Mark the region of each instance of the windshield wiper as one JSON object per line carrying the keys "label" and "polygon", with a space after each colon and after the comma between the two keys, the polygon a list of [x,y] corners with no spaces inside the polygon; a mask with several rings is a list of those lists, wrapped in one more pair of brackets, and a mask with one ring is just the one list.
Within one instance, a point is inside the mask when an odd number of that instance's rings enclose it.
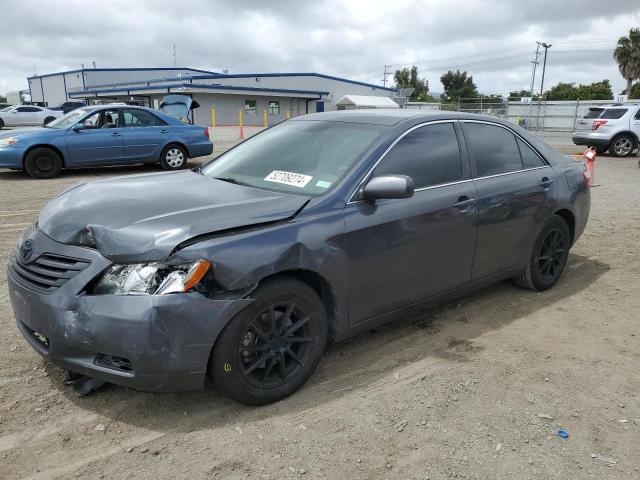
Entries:
{"label": "windshield wiper", "polygon": [[251,186],[250,184],[243,182],[231,177],[212,177],[217,180],[218,180],[237,185],[246,186]]}

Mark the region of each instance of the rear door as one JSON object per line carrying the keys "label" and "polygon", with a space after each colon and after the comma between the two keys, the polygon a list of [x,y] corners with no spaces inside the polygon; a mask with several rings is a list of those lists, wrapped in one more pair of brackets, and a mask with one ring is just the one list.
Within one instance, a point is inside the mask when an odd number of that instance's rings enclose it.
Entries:
{"label": "rear door", "polygon": [[123,161],[124,153],[124,145],[122,129],[119,123],[119,109],[102,109],[93,113],[81,121],[86,129],[76,131],[72,129],[67,130],[66,140],[69,163],[73,165],[109,163],[119,163]]}
{"label": "rear door", "polygon": [[374,170],[371,177],[390,174],[408,175],[414,180],[415,192],[412,198],[380,200],[374,203],[360,200],[351,201],[345,208],[345,233],[346,237],[349,322],[355,324],[461,286],[470,280],[476,230],[476,189],[470,177],[467,159],[461,152],[454,122],[439,122],[411,129],[392,146]]}
{"label": "rear door", "polygon": [[124,140],[124,155],[126,159],[133,161],[159,160],[160,150],[168,140],[171,132],[170,127],[161,119],[152,113],[145,110],[135,109],[121,109],[122,113]]}
{"label": "rear door", "polygon": [[25,122],[24,120],[23,125],[42,125],[44,118],[43,109],[39,107],[33,106],[27,106],[25,107],[20,107],[23,109]]}
{"label": "rear door", "polygon": [[593,120],[598,118],[604,110],[604,108],[594,107],[589,109],[582,118],[579,119],[576,123],[576,131],[583,132],[589,132],[592,130]]}
{"label": "rear door", "polygon": [[461,121],[478,193],[478,219],[477,238],[472,273],[473,280],[477,280],[520,266],[524,263],[541,228],[552,212],[556,196],[556,173],[531,146],[507,127],[489,122]]}

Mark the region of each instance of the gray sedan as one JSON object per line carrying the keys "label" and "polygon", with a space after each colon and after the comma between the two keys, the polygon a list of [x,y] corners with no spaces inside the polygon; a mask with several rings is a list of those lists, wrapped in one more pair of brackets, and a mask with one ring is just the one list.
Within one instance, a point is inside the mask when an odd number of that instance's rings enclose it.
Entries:
{"label": "gray sedan", "polygon": [[64,369],[96,379],[154,392],[199,389],[209,376],[227,395],[246,404],[262,404],[282,399],[300,388],[315,370],[328,341],[338,341],[421,308],[458,297],[491,282],[513,278],[518,285],[539,292],[555,285],[565,266],[570,248],[585,229],[590,209],[589,178],[583,164],[567,158],[521,128],[497,118],[444,112],[430,113],[402,110],[333,112],[303,116],[267,129],[198,169],[106,179],[73,186],[47,203],[36,224],[23,233],[12,254],[8,274],[10,296],[20,332],[34,349]]}

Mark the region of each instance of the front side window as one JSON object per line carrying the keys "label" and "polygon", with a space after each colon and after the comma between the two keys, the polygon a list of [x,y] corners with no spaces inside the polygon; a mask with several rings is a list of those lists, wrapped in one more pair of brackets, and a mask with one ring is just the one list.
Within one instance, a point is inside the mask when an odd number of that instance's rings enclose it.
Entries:
{"label": "front side window", "polygon": [[276,191],[314,196],[326,193],[342,179],[389,127],[377,125],[342,122],[318,121],[287,121],[279,124],[252,137],[203,166],[201,174],[234,183]]}
{"label": "front side window", "polygon": [[127,109],[123,111],[124,127],[153,127],[166,125],[166,123],[151,113],[143,110],[131,110]]}
{"label": "front side window", "polygon": [[24,107],[19,107],[18,106],[17,111],[23,113],[28,113],[39,112],[40,110],[39,108],[26,106]]}
{"label": "front side window", "polygon": [[475,163],[478,177],[507,173],[524,169],[514,134],[504,128],[493,125],[478,123],[464,122],[462,124],[470,156]]}
{"label": "front side window", "polygon": [[271,115],[279,115],[280,113],[280,106],[278,101],[269,101],[268,106],[268,113]]}
{"label": "front side window", "polygon": [[103,110],[97,111],[80,122],[88,129],[102,129],[117,128],[119,123],[118,118],[118,109],[109,110]]}
{"label": "front side window", "polygon": [[406,175],[412,178],[416,189],[457,181],[463,178],[462,163],[455,129],[453,123],[442,123],[429,125],[415,129],[403,137],[386,155],[374,171],[373,176],[388,175]]}
{"label": "front side window", "polygon": [[255,114],[257,113],[257,109],[256,102],[255,100],[245,100],[245,104],[244,109],[245,114]]}

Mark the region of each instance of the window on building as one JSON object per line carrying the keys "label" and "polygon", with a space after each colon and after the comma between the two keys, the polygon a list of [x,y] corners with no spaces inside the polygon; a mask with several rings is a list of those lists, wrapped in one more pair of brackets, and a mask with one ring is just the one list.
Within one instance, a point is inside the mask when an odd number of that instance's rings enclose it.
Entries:
{"label": "window on building", "polygon": [[479,123],[463,123],[464,132],[470,154],[476,165],[478,177],[494,175],[522,170],[523,166],[514,134],[504,128],[492,125]]}
{"label": "window on building", "polygon": [[544,162],[538,154],[530,147],[518,137],[517,141],[520,151],[523,165],[525,169],[529,168],[533,168],[545,166]]}
{"label": "window on building", "polygon": [[374,176],[385,175],[406,175],[412,178],[416,189],[452,182],[462,179],[463,175],[462,165],[458,142],[453,123],[443,123],[424,126],[412,131],[403,137],[388,153],[374,171]]}
{"label": "window on building", "polygon": [[245,104],[244,109],[245,114],[256,114],[257,112],[256,100],[245,100]]}
{"label": "window on building", "polygon": [[166,125],[166,123],[151,113],[143,110],[131,110],[127,109],[123,111],[124,125],[126,127],[148,127],[161,126]]}
{"label": "window on building", "polygon": [[271,115],[279,115],[280,113],[280,106],[278,101],[269,101],[268,106],[268,113]]}

